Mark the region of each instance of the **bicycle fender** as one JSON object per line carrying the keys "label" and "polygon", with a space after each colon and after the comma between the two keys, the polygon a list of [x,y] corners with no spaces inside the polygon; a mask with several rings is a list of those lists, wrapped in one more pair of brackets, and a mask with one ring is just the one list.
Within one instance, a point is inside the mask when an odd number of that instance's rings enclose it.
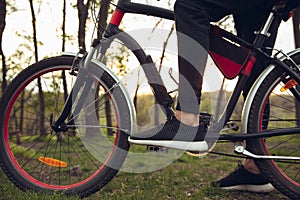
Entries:
{"label": "bicycle fender", "polygon": [[[260,75],[255,82],[251,88],[249,92],[243,107],[242,112],[241,121],[242,119],[241,129],[242,133],[247,133],[247,127],[249,114],[251,106],[253,100],[255,95],[263,81],[271,72],[276,66],[274,65],[269,65]],[[295,55],[300,53],[300,48],[298,48],[286,54],[287,56],[292,58]],[[285,59],[289,59],[285,56],[284,56],[279,59],[282,61],[284,61]]]}
{"label": "bicycle fender", "polygon": [[[134,124],[136,121],[136,111],[132,101],[128,92],[124,85],[122,83],[119,79],[106,65],[95,59],[94,58],[91,62],[91,64],[95,65],[108,73],[118,85],[124,94],[124,95],[126,99],[127,105],[129,109],[130,115],[131,124],[130,125],[130,130],[133,130],[134,126],[135,128]],[[61,55],[66,56],[71,56],[75,58],[76,56],[80,58],[81,58],[85,55],[72,52],[62,52]]]}
{"label": "bicycle fender", "polygon": [[275,65],[269,65],[260,75],[255,82],[251,88],[248,94],[242,110],[242,114],[241,119],[242,120],[241,129],[242,133],[247,133],[247,127],[249,114],[252,102],[255,96],[255,95],[263,81],[270,73],[275,67]]}
{"label": "bicycle fender", "polygon": [[99,61],[95,59],[94,58],[91,62],[92,65],[96,65],[99,68],[103,69],[103,71],[107,72],[113,79],[118,85],[123,93],[125,97],[126,101],[129,111],[131,123],[130,126],[131,126],[130,129],[132,132],[134,127],[135,127],[134,124],[136,121],[136,111],[132,101],[128,92],[126,88],[119,79],[106,65]]}

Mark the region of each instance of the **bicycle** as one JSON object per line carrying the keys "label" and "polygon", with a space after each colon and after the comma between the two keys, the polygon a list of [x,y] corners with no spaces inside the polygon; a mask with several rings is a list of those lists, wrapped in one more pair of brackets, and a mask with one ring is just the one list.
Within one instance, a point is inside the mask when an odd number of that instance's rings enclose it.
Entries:
{"label": "bicycle", "polygon": [[[3,170],[12,182],[22,190],[28,190],[52,192],[63,192],[69,195],[78,194],[83,198],[101,189],[116,175],[126,158],[130,145],[127,140],[133,126],[135,111],[130,98],[121,82],[104,63],[105,54],[111,43],[116,40],[131,50],[141,64],[158,103],[164,108],[166,117],[173,117],[172,100],[151,58],[131,36],[118,28],[125,13],[141,14],[174,20],[173,11],[152,6],[134,3],[129,0],[119,0],[102,40],[94,40],[89,52],[81,52],[77,54],[68,54],[43,60],[31,65],[14,78],[3,95],[0,104],[0,116],[1,128],[0,163]],[[239,144],[235,149],[236,152],[250,158],[254,159],[260,170],[279,191],[291,198],[300,197],[300,180],[298,176],[299,164],[298,142],[299,122],[298,110],[300,99],[300,94],[296,87],[300,81],[300,48],[288,53],[279,52],[272,57],[262,51],[262,44],[275,17],[284,20],[287,14],[300,4],[295,1],[286,1],[278,0],[267,21],[257,35],[255,42],[251,44],[226,31],[211,25],[212,34],[211,42],[222,43],[233,51],[238,52],[239,59],[234,61],[234,68],[223,65],[222,59],[218,66],[226,78],[240,77],[238,82],[222,116],[212,120],[210,115],[200,113],[200,118],[211,130],[207,137],[212,145],[217,139],[235,142],[246,141],[246,148]],[[266,62],[265,69],[260,75],[248,95],[243,110],[241,133],[219,134],[229,120],[243,87],[249,76],[255,61],[258,57]],[[280,97],[284,99],[284,105],[278,105]],[[101,155],[96,149],[101,147]],[[213,58],[213,48],[210,52]]]}

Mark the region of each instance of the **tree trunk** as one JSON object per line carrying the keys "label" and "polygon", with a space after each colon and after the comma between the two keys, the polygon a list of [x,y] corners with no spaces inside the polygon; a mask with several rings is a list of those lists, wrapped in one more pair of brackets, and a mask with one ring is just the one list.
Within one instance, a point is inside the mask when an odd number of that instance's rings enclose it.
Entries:
{"label": "tree trunk", "polygon": [[[66,0],[64,0],[63,3],[63,12],[62,29],[62,52],[66,51],[65,50],[66,36],[65,26],[66,24]],[[67,84],[65,72],[63,70],[62,74],[63,86],[64,96],[64,100],[65,102],[68,96]]]}
{"label": "tree trunk", "polygon": [[98,30],[97,35],[98,39],[101,39],[103,35],[105,29],[107,25],[107,21],[109,8],[109,2],[110,4],[111,0],[102,0],[100,4],[99,18],[98,23]]}
{"label": "tree trunk", "polygon": [[2,38],[6,23],[5,24],[6,14],[6,1],[1,1],[0,4],[0,53],[2,61],[2,92],[3,92],[7,85],[6,78],[7,69],[5,60],[5,56],[2,47]]}
{"label": "tree trunk", "polygon": [[[300,48],[300,7],[294,11],[293,14],[293,28],[294,32],[295,46],[296,48]],[[299,101],[296,101],[296,119],[298,120],[297,122],[297,126],[300,126],[300,105]],[[298,84],[297,86],[297,90],[300,91],[300,87]]]}
{"label": "tree trunk", "polygon": [[[107,25],[108,12],[109,8],[109,4],[111,0],[102,0],[100,4],[100,9],[98,18],[98,27],[97,38],[101,40],[105,29]],[[109,101],[105,101],[105,107],[106,121],[107,129],[107,133],[109,136],[113,136],[113,130],[109,127],[112,127],[111,110],[111,105]]]}
{"label": "tree trunk", "polygon": [[[45,109],[45,104],[43,91],[40,78],[38,78],[39,101],[40,101],[40,113],[39,126],[40,134],[45,134],[45,129],[44,125],[45,115],[44,117]],[[38,49],[37,38],[36,23],[36,19],[33,4],[33,0],[29,0],[31,13],[32,21],[33,35],[34,53],[35,60],[36,62],[39,60],[38,55]]]}
{"label": "tree trunk", "polygon": [[85,30],[86,26],[86,22],[88,15],[88,10],[90,6],[90,0],[87,0],[85,5],[84,0],[77,0],[77,5],[79,21],[78,38],[78,43],[80,48],[86,49],[85,40],[86,31]]}

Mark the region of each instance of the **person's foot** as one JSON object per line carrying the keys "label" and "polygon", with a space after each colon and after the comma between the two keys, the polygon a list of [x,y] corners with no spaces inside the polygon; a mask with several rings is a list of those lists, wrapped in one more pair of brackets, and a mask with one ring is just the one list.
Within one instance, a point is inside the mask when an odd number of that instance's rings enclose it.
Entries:
{"label": "person's foot", "polygon": [[232,190],[247,191],[261,193],[267,193],[273,190],[275,188],[260,174],[254,174],[248,171],[241,165],[240,165],[235,169],[236,170],[227,176],[217,181],[211,182],[211,186],[226,190]]}
{"label": "person's foot", "polygon": [[136,134],[130,136],[128,140],[130,143],[144,145],[161,146],[180,150],[195,151],[204,152],[208,150],[208,146],[204,139],[206,134],[206,130],[205,125],[201,123],[199,126],[195,127],[186,125],[182,123],[174,117],[170,120],[166,121],[166,123],[140,133]]}

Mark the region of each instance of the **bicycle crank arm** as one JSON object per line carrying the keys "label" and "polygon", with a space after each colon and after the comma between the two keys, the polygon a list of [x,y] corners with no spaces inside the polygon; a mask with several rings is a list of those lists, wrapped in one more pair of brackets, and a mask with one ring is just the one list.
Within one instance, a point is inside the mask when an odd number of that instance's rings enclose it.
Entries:
{"label": "bicycle crank arm", "polygon": [[247,150],[242,146],[236,146],[234,151],[235,153],[244,155],[251,158],[258,159],[271,159],[288,160],[300,160],[300,157],[281,156],[274,156],[260,155],[256,155],[252,153]]}

